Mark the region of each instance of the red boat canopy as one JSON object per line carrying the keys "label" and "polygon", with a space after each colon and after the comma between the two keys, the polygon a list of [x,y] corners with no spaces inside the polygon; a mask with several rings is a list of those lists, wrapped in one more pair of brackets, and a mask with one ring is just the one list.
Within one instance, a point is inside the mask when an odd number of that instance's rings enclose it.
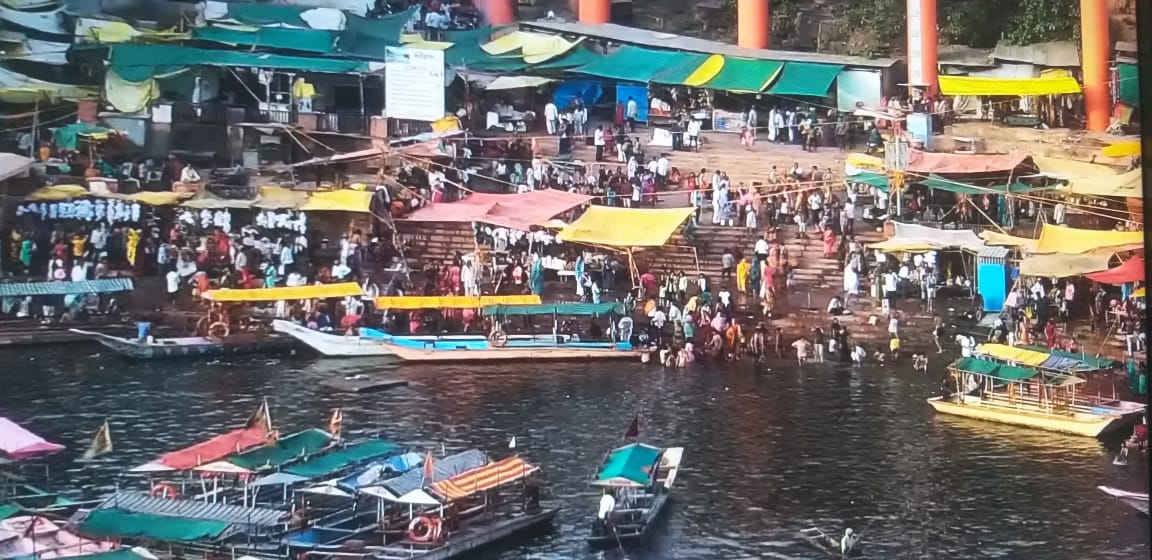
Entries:
{"label": "red boat canopy", "polygon": [[924,152],[917,150],[910,150],[908,157],[906,172],[925,175],[934,174],[956,175],[988,173],[1002,173],[1006,175],[1016,170],[1027,163],[1032,168],[1030,172],[1036,172],[1035,167],[1029,156],[989,154],[963,154]]}
{"label": "red boat canopy", "polygon": [[1111,269],[1086,275],[1087,278],[1096,282],[1107,284],[1116,285],[1145,280],[1145,262],[1142,256],[1134,256],[1119,266]]}
{"label": "red boat canopy", "polygon": [[262,427],[242,428],[231,431],[187,448],[167,453],[150,463],[133,470],[140,472],[172,470],[176,471],[189,470],[199,466],[217,461],[234,454],[263,445],[268,442],[269,432]]}

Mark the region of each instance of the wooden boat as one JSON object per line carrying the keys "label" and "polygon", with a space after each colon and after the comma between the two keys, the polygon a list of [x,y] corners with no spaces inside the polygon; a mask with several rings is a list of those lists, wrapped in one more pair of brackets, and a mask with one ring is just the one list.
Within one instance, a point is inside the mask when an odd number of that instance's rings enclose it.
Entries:
{"label": "wooden boat", "polygon": [[159,338],[146,342],[124,337],[117,337],[101,333],[72,329],[73,332],[86,335],[107,348],[121,355],[136,359],[156,359],[246,354],[288,349],[295,345],[295,338],[276,334],[237,334],[218,339],[209,337],[191,337]]}
{"label": "wooden boat", "polygon": [[1076,396],[1075,387],[1085,381],[1075,376],[1032,368],[1024,368],[966,356],[949,366],[955,391],[948,395],[928,399],[928,404],[941,413],[1086,437],[1098,437],[1136,420],[1143,414],[1146,408],[1138,403],[1095,401]]}
{"label": "wooden boat", "polygon": [[1126,491],[1107,486],[1098,486],[1098,489],[1106,494],[1110,495],[1146,516],[1149,514],[1149,497],[1148,493],[1139,493]]}
{"label": "wooden boat", "polygon": [[606,457],[591,484],[615,495],[612,509],[605,519],[598,518],[593,520],[587,542],[594,547],[615,547],[641,542],[650,534],[651,528],[666,508],[667,501],[682,459],[683,447],[661,448],[645,444],[635,443],[614,449]]}
{"label": "wooden boat", "polygon": [[829,557],[834,558],[852,558],[861,556],[863,553],[862,548],[856,545],[859,539],[853,536],[853,543],[846,552],[841,550],[841,539],[828,535],[818,528],[810,528],[801,530],[800,534],[809,544]]}
{"label": "wooden boat", "polygon": [[408,381],[400,379],[378,378],[358,374],[358,375],[321,381],[320,384],[335,391],[354,393],[374,393],[408,385]]}

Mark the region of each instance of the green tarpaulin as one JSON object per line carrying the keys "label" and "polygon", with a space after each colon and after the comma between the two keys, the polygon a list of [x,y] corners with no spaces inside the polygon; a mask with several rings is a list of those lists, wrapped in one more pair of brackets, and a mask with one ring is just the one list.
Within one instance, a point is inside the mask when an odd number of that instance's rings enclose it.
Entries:
{"label": "green tarpaulin", "polygon": [[1005,381],[1023,381],[1036,376],[1039,372],[1035,369],[1019,367],[973,357],[967,357],[959,360],[955,366],[962,372],[982,375]]}
{"label": "green tarpaulin", "polygon": [[649,484],[651,480],[652,469],[663,451],[656,447],[640,444],[633,444],[614,450],[607,458],[603,466],[598,473],[595,482],[600,483],[610,483],[614,481],[627,481],[642,486]]}
{"label": "green tarpaulin", "polygon": [[78,135],[84,135],[97,134],[109,132],[111,129],[105,127],[84,122],[77,122],[56,128],[53,132],[53,141],[60,151],[73,151],[77,150],[78,142]]}
{"label": "green tarpaulin", "polygon": [[310,459],[298,464],[285,468],[285,472],[299,476],[310,478],[318,478],[327,476],[339,470],[358,463],[383,457],[393,452],[397,448],[394,444],[377,440],[372,440],[351,445]]}
{"label": "green tarpaulin", "polygon": [[13,504],[0,504],[0,520],[3,520],[13,516],[23,511],[23,508],[17,505]]}
{"label": "green tarpaulin", "polygon": [[185,542],[214,539],[222,535],[230,526],[226,522],[128,512],[115,509],[101,509],[90,512],[79,526],[79,532],[85,536],[101,538],[135,538],[166,542]]}
{"label": "green tarpaulin", "polygon": [[715,77],[703,86],[710,89],[728,91],[740,93],[758,93],[764,90],[777,76],[784,64],[780,62],[729,57],[725,57],[722,69]]}
{"label": "green tarpaulin", "polygon": [[531,66],[532,70],[562,69],[573,68],[589,64],[605,55],[594,52],[581,46],[577,46],[565,54],[554,58],[548,61]]}
{"label": "green tarpaulin", "polygon": [[335,50],[338,33],[330,31],[271,27],[260,28],[255,31],[244,31],[215,27],[201,27],[192,29],[192,39],[235,45],[276,49],[284,49],[316,53],[329,53]]}
{"label": "green tarpaulin", "polygon": [[301,18],[301,14],[313,8],[281,4],[237,2],[228,4],[227,18],[248,26],[289,26],[301,28],[309,28],[309,24]]}
{"label": "green tarpaulin", "polygon": [[864,184],[875,187],[884,192],[888,191],[888,178],[886,175],[872,172],[863,172],[852,175],[846,176],[845,181],[849,183],[853,183]]}
{"label": "green tarpaulin", "polygon": [[337,50],[342,54],[362,58],[381,61],[385,60],[385,49],[389,46],[399,46],[403,28],[411,18],[415,10],[414,8],[400,13],[377,19],[364,18],[351,14],[346,14],[346,22],[344,31],[340,33],[337,43]]}
{"label": "green tarpaulin", "polygon": [[1133,107],[1140,107],[1140,84],[1138,68],[1135,64],[1117,64],[1118,78],[1118,97],[1124,103]]}
{"label": "green tarpaulin", "polygon": [[661,69],[652,76],[651,81],[656,83],[682,85],[708,58],[708,55],[693,53],[678,53],[682,56],[672,65]]}
{"label": "green tarpaulin", "polygon": [[125,81],[137,83],[144,82],[155,77],[173,73],[197,65],[278,69],[288,69],[305,72],[334,73],[363,73],[368,71],[367,62],[330,58],[317,58],[236,51],[200,49],[173,45],[147,44],[118,44],[111,47],[109,68]]}
{"label": "green tarpaulin", "polygon": [[278,439],[274,445],[259,447],[229,458],[227,462],[251,470],[263,468],[273,468],[321,451],[330,445],[333,438],[323,430],[311,429]]}
{"label": "green tarpaulin", "polygon": [[647,49],[631,46],[624,46],[614,52],[583,66],[572,69],[572,72],[625,81],[648,83],[657,73],[680,65],[685,59],[701,55],[688,55],[678,52]]}
{"label": "green tarpaulin", "polygon": [[1003,185],[977,186],[952,179],[948,179],[937,175],[930,175],[927,179],[913,181],[926,187],[936,189],[948,191],[960,194],[1003,194],[1007,192],[1014,193],[1020,193],[1032,191],[1034,187],[1023,183],[1017,182],[1007,186]]}
{"label": "green tarpaulin", "polygon": [[778,79],[768,92],[773,95],[792,96],[827,97],[832,83],[843,69],[843,65],[838,65],[792,62],[786,62]]}
{"label": "green tarpaulin", "polygon": [[490,55],[479,47],[490,40],[492,32],[489,28],[480,30],[453,32],[448,40],[454,44],[444,52],[446,65],[457,70],[486,72],[515,72],[523,70],[529,66],[523,60],[522,54],[518,51],[498,56]]}
{"label": "green tarpaulin", "polygon": [[579,303],[545,304],[533,305],[498,305],[486,306],[482,309],[483,315],[523,316],[528,315],[547,315],[586,316],[614,314],[623,314],[624,309],[622,304],[614,302],[601,304]]}
{"label": "green tarpaulin", "polygon": [[993,361],[970,357],[960,358],[955,367],[961,371],[986,375],[991,375],[995,373],[1000,364]]}

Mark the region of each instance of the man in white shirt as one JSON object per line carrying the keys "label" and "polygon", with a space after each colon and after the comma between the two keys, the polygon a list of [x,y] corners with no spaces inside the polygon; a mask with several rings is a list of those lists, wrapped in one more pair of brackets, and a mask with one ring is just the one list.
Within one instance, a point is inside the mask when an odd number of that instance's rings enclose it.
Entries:
{"label": "man in white shirt", "polygon": [[449,21],[448,17],[439,11],[428,11],[424,19],[425,26],[429,29],[447,29]]}
{"label": "man in white shirt", "polygon": [[747,116],[747,124],[751,131],[754,139],[757,131],[758,121],[758,115],[755,107],[750,107]]}
{"label": "man in white shirt", "polygon": [[659,187],[664,188],[668,187],[668,176],[670,164],[666,154],[662,153],[660,157],[656,162],[656,167],[655,171],[656,175],[656,182]]}
{"label": "man in white shirt", "polygon": [[602,521],[607,521],[609,514],[615,509],[616,501],[612,495],[610,490],[605,490],[605,491],[600,500],[598,515],[598,519]]}
{"label": "man in white shirt", "polygon": [[172,306],[176,306],[180,283],[180,276],[174,268],[168,271],[165,276],[166,286],[169,302]]}
{"label": "man in white shirt", "polygon": [[547,133],[550,135],[554,135],[557,133],[559,121],[559,115],[557,106],[550,100],[546,105],[544,110],[544,114],[546,122]]}
{"label": "man in white shirt", "polygon": [[723,309],[727,310],[731,310],[732,298],[731,300],[732,295],[726,286],[721,288],[720,292],[717,295],[719,301]]}
{"label": "man in white shirt", "polygon": [[688,124],[686,130],[686,147],[691,147],[698,151],[700,147],[699,137],[702,126],[701,122],[697,119],[691,119]]}
{"label": "man in white shirt", "polygon": [[635,132],[635,125],[638,118],[638,103],[629,95],[625,107],[625,116],[628,123],[630,132]]}
{"label": "man in white shirt", "polygon": [[603,153],[606,141],[605,140],[605,134],[602,126],[597,126],[594,132],[595,161],[600,162],[603,158]]}

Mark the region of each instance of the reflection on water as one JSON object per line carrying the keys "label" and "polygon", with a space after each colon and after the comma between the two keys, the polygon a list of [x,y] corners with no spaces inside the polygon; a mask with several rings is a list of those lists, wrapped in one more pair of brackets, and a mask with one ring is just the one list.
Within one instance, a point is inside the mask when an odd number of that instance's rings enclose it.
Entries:
{"label": "reflection on water", "polygon": [[[659,444],[685,446],[685,458],[668,518],[647,550],[629,552],[627,559],[813,558],[817,555],[796,537],[806,527],[867,529],[863,544],[869,558],[1141,558],[1147,556],[1148,522],[1095,489],[1100,483],[1138,491],[1147,490],[1145,458],[1135,456],[1127,468],[1111,465],[1111,454],[1094,441],[934,415],[923,399],[938,385],[934,377],[908,371],[782,366],[769,373],[706,367],[674,372],[640,364],[455,366],[398,366],[369,361],[328,361],[292,356],[219,362],[135,363],[104,355],[90,347],[68,347],[60,351],[0,352],[0,412],[69,447],[53,470],[55,481],[86,493],[100,493],[136,483],[124,471],[163,452],[204,439],[243,422],[262,397],[268,396],[277,428],[287,431],[324,426],[332,409],[342,405],[349,437],[377,434],[405,444],[457,450],[474,445],[502,457],[513,435],[520,453],[543,466],[551,497],[563,506],[554,531],[488,552],[486,558],[623,558],[619,551],[591,553],[582,544],[587,517],[595,512],[596,492],[586,484],[607,448],[617,442],[633,413],[640,413],[643,438]],[[410,380],[410,387],[369,395],[334,393],[319,386],[321,379],[376,371]],[[116,451],[84,466],[75,461],[104,417],[110,420]]]}

